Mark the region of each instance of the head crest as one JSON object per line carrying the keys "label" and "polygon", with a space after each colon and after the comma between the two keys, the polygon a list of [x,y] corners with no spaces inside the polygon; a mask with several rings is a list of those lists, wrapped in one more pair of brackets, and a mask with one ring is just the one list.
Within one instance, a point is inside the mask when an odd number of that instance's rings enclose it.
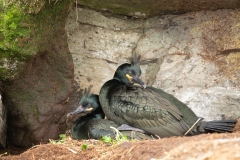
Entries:
{"label": "head crest", "polygon": [[131,63],[132,65],[136,65],[136,64],[140,65],[140,60],[141,56],[136,53],[134,53],[132,58],[131,59]]}
{"label": "head crest", "polygon": [[81,103],[82,102],[86,99],[90,97],[92,95],[91,90],[91,86],[89,86],[89,87],[84,89],[84,92],[80,101],[79,102],[80,105]]}

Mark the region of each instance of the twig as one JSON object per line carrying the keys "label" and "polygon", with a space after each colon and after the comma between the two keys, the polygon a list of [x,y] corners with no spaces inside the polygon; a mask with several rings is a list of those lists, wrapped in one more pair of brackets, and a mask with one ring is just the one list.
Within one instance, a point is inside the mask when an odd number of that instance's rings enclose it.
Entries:
{"label": "twig", "polygon": [[76,8],[75,6],[76,10],[76,24],[78,27],[78,22],[79,16],[78,18],[78,13],[77,0],[76,1]]}
{"label": "twig", "polygon": [[[157,135],[154,135],[159,139],[161,139],[161,137]],[[152,137],[153,139],[153,136]]]}
{"label": "twig", "polygon": [[[116,134],[116,140],[119,141],[121,139],[119,138],[121,135],[122,138],[123,136],[120,132],[120,131],[114,127],[110,126],[111,129],[115,130]],[[119,136],[119,135],[120,135],[120,136]]]}
{"label": "twig", "polygon": [[54,5],[59,1],[57,0],[54,2]]}
{"label": "twig", "polygon": [[67,149],[75,154],[77,154],[77,152],[67,147],[66,146]]}
{"label": "twig", "polygon": [[34,146],[33,146],[30,148],[28,149],[30,150],[39,146],[41,145],[36,145]]}
{"label": "twig", "polygon": [[187,135],[192,129],[201,119],[200,117],[191,127],[184,135]]}

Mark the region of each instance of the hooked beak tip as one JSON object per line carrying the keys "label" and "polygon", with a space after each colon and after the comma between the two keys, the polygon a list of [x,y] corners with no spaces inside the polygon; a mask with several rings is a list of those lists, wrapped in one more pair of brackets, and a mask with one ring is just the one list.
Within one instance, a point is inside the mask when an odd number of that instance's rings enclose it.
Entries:
{"label": "hooked beak tip", "polygon": [[71,117],[71,113],[68,113],[67,115],[67,119],[70,115]]}
{"label": "hooked beak tip", "polygon": [[134,77],[133,79],[135,83],[137,83],[143,87],[144,89],[148,86],[145,85],[147,84],[145,83],[138,77]]}

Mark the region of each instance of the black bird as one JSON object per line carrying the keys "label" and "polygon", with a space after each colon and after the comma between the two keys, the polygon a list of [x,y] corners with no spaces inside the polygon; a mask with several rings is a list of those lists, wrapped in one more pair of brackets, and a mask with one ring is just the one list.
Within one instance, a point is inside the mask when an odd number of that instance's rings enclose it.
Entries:
{"label": "black bird", "polygon": [[[166,137],[188,135],[193,135],[206,132],[231,132],[237,121],[238,120],[223,120],[206,122],[199,119],[191,109],[171,95],[159,89],[152,87],[146,87],[146,84],[139,78],[141,74],[140,63],[140,56],[135,55],[130,64],[126,63],[118,67],[113,78],[105,83],[100,90],[99,99],[104,112],[109,119],[119,124],[126,124],[143,130],[150,134],[160,136],[161,138]],[[135,83],[139,84],[141,85],[132,85]]]}
{"label": "black bird", "polygon": [[[85,89],[84,93],[80,101],[79,102],[79,106],[75,111],[68,114],[67,117],[68,121],[73,121],[72,128],[71,126],[71,131],[73,139],[87,139],[91,138],[96,139],[100,139],[104,136],[110,136],[110,137],[115,139],[116,135],[114,130],[109,127],[111,126],[117,128],[121,126],[120,124],[116,124],[115,122],[105,119],[104,120],[105,115],[100,104],[98,95],[90,93],[90,87],[87,89]],[[153,137],[149,135],[145,134],[135,131],[131,131],[131,129],[128,129],[124,131],[121,131],[122,134],[128,136],[129,138],[141,140],[146,139],[152,139]]]}

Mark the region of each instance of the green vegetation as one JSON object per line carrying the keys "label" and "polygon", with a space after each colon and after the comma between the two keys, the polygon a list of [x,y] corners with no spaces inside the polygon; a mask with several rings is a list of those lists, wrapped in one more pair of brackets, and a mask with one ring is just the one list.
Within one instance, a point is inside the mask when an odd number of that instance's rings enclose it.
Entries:
{"label": "green vegetation", "polygon": [[29,29],[31,25],[30,20],[30,16],[21,12],[20,8],[16,5],[10,5],[6,6],[3,2],[4,1],[0,0],[0,54],[0,79],[6,80],[15,76],[17,71],[17,67],[19,63],[19,62],[24,61],[29,57],[31,56],[33,52],[31,52],[32,48],[28,45],[24,45],[29,42],[28,41],[30,36],[31,31]]}
{"label": "green vegetation", "polygon": [[0,158],[1,156],[5,156],[9,153],[7,152],[2,153],[4,154],[0,154]]}
{"label": "green vegetation", "polygon": [[30,25],[26,23],[29,22],[29,16],[25,15],[23,15],[18,7],[14,5],[10,7],[5,9],[4,10],[0,15],[0,30],[2,37],[1,36],[0,47],[1,51],[5,51],[5,55],[1,55],[1,57],[4,56],[12,58],[16,58],[25,59],[24,53],[23,53],[21,49],[23,46],[21,45],[22,41],[30,36],[30,32],[28,28],[26,27]]}
{"label": "green vegetation", "polygon": [[82,145],[82,150],[86,150],[87,149],[87,145],[85,144]]}
{"label": "green vegetation", "polygon": [[114,139],[109,136],[104,136],[101,138],[101,142],[102,141],[106,143],[116,144],[120,143],[124,141],[129,141],[128,137],[127,136],[120,133],[119,130],[115,129],[117,128],[111,127],[109,128],[113,129],[116,133],[116,135],[115,139]]}
{"label": "green vegetation", "polygon": [[113,143],[114,140],[109,136],[104,136],[101,138],[101,142],[102,141],[106,143]]}
{"label": "green vegetation", "polygon": [[66,138],[67,138],[66,134],[60,134],[59,136],[59,140],[54,140],[50,139],[50,143],[53,144],[62,144],[66,142]]}

